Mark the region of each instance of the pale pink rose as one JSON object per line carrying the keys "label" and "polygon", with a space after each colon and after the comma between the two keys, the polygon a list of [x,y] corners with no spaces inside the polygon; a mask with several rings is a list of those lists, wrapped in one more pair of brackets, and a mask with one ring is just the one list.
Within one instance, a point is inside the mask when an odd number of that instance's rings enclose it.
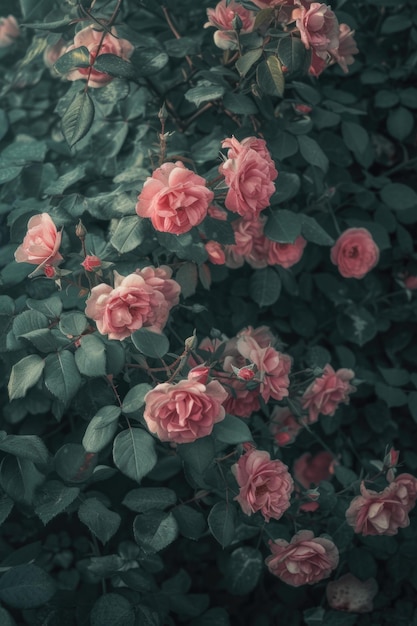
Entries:
{"label": "pale pink rose", "polygon": [[406,528],[410,523],[408,515],[410,508],[410,502],[407,496],[404,500],[404,493],[403,484],[394,482],[390,483],[381,493],[366,489],[363,480],[360,487],[361,495],[354,497],[346,513],[346,519],[348,524],[353,527],[355,532],[364,535],[386,535],[391,536],[397,534],[399,528]]}
{"label": "pale pink rose", "polygon": [[355,41],[353,37],[354,33],[347,24],[339,24],[339,44],[338,49],[331,52],[333,58],[340,66],[346,74],[348,71],[348,66],[354,63],[354,55],[359,52]]}
{"label": "pale pink rose", "polygon": [[101,267],[102,263],[100,259],[100,258],[95,255],[87,255],[84,260],[81,264],[84,269],[89,272],[93,272],[98,270]]}
{"label": "pale pink rose", "polygon": [[155,229],[162,232],[167,232],[175,234],[182,234],[201,223],[207,214],[208,208],[215,194],[207,188],[205,179],[186,168],[182,162],[178,161],[174,163],[165,163],[153,172],[152,176],[146,179],[136,205],[136,213],[142,217],[150,218]]}
{"label": "pale pink rose", "polygon": [[326,451],[322,451],[313,456],[310,452],[305,453],[294,462],[293,469],[294,478],[300,485],[306,489],[310,489],[312,485],[317,486],[322,480],[326,481],[330,479],[333,473],[333,469],[334,459],[333,455]]}
{"label": "pale pink rose", "polygon": [[292,586],[296,587],[306,584],[313,584],[329,576],[339,563],[339,552],[332,540],[321,537],[315,538],[313,533],[309,530],[301,530],[295,534],[290,543],[282,539],[268,542],[273,555],[267,557],[265,562],[270,572],[284,582]]}
{"label": "pale pink rose", "polygon": [[88,79],[88,86],[94,88],[99,88],[105,86],[114,79],[111,75],[96,70],[93,65],[96,57],[105,54],[113,54],[128,62],[134,51],[134,47],[128,40],[118,37],[116,29],[112,26],[111,33],[106,33],[103,38],[103,31],[97,29],[97,24],[91,24],[77,32],[72,43],[66,50],[66,53],[82,46],[86,47],[89,51],[90,55],[90,66],[76,69],[69,72],[66,76],[68,80],[73,81],[81,79]]}
{"label": "pale pink rose", "polygon": [[14,254],[16,262],[24,262],[39,266],[34,272],[47,266],[56,266],[64,259],[58,251],[61,243],[62,233],[58,232],[54,223],[47,212],[31,217],[28,223],[28,230],[21,245],[17,249]]}
{"label": "pale pink rose", "polygon": [[7,17],[0,17],[0,48],[4,48],[10,46],[20,35],[20,31],[17,20],[12,14]]}
{"label": "pale pink rose", "polygon": [[328,5],[316,2],[312,2],[307,8],[303,6],[293,11],[293,18],[296,22],[296,26],[299,30],[302,41],[308,51],[311,47],[316,54],[324,59],[327,57],[328,51],[337,49],[339,45],[339,25],[335,14]]}
{"label": "pale pink rose", "polygon": [[316,379],[305,391],[301,399],[303,409],[308,409],[309,414],[308,421],[311,424],[317,421],[319,414],[328,415],[333,416],[340,403],[349,404],[350,399],[349,395],[357,390],[349,382],[356,376],[352,370],[343,368],[336,371],[328,363],[324,368],[322,376]]}
{"label": "pale pink rose", "polygon": [[235,238],[235,244],[225,245],[226,266],[233,269],[240,267],[247,261],[253,268],[258,269],[267,266],[267,257],[266,238],[263,233],[263,231],[266,220],[265,216],[260,215],[252,220],[247,220],[243,218],[239,218],[232,222]]}
{"label": "pale pink rose", "polygon": [[269,240],[267,261],[269,265],[278,265],[284,268],[289,268],[299,262],[303,254],[303,251],[307,242],[302,236],[296,238],[295,243],[280,243]]}
{"label": "pale pink rose", "polygon": [[262,348],[273,346],[276,344],[276,337],[268,326],[264,325],[255,328],[249,326],[241,330],[237,335],[237,339],[245,336],[250,337],[256,341],[258,345]]}
{"label": "pale pink rose", "polygon": [[223,245],[215,241],[209,241],[205,244],[205,249],[206,249],[208,256],[210,262],[217,265],[224,265],[226,259]]}
{"label": "pale pink rose", "polygon": [[297,422],[294,416],[289,408],[283,407],[275,406],[271,415],[270,430],[278,446],[283,447],[294,442],[298,434],[302,428],[302,425]]}
{"label": "pale pink rose", "polygon": [[417,499],[417,478],[407,473],[399,474],[391,483],[395,483],[397,487],[397,495],[399,498],[405,505],[409,511],[415,506]]}
{"label": "pale pink rose", "polygon": [[218,381],[212,381],[205,385],[192,379],[182,380],[178,384],[164,383],[158,384],[155,388],[147,393],[145,397],[145,405],[144,418],[151,433],[155,433],[161,441],[170,441],[178,444],[189,443],[211,434],[214,424],[223,420],[225,416],[225,411],[222,404],[227,396],[227,392]]}
{"label": "pale pink rose", "polygon": [[255,364],[258,372],[258,377],[260,380],[260,392],[264,401],[268,402],[271,397],[276,400],[280,400],[289,395],[289,374],[291,367],[291,358],[287,355],[279,352],[271,347],[261,348],[253,338],[244,336],[237,341],[237,348],[240,354],[250,362]]}
{"label": "pale pink rose", "polygon": [[234,498],[240,505],[243,512],[247,515],[260,511],[267,522],[271,519],[279,520],[290,505],[290,500],[293,489],[293,481],[287,467],[279,460],[271,460],[269,452],[252,449],[239,458],[238,462],[231,467],[232,471],[240,488],[239,495]]}
{"label": "pale pink rose", "polygon": [[221,0],[214,9],[209,7],[207,11],[208,22],[204,24],[205,28],[212,26],[218,29],[213,36],[216,46],[222,49],[238,49],[238,41],[237,34],[233,26],[233,21],[236,15],[240,18],[242,26],[239,33],[245,34],[252,31],[255,19],[254,13],[246,9],[240,4],[233,0],[226,6],[226,0]]}
{"label": "pale pink rose", "polygon": [[331,260],[333,264],[337,265],[340,273],[343,277],[361,279],[372,269],[376,266],[379,260],[379,249],[375,243],[369,231],[364,228],[349,228],[340,235],[335,244],[331,249]]}
{"label": "pale pink rose", "polygon": [[179,283],[172,279],[172,269],[165,265],[156,268],[152,266],[147,266],[141,269],[136,270],[136,274],[142,277],[149,286],[155,291],[159,291],[164,297],[169,309],[171,309],[179,303],[179,297],[181,290]]}
{"label": "pale pink rose", "polygon": [[191,369],[188,374],[187,379],[199,382],[205,385],[208,381],[210,373],[210,368],[204,365],[200,365]]}
{"label": "pale pink rose", "polygon": [[148,283],[140,273],[134,273],[124,277],[115,272],[115,284],[114,288],[102,283],[94,287],[86,304],[85,315],[96,321],[98,331],[102,334],[107,334],[110,339],[121,340],[127,337],[140,328],[146,327],[155,332],[161,332],[168,318],[172,302],[166,299],[163,292]]}
{"label": "pale pink rose", "polygon": [[376,580],[373,577],[365,581],[360,580],[348,572],[335,581],[329,582],[326,587],[326,594],[328,602],[331,608],[336,610],[357,613],[367,613],[373,611],[373,599],[377,593],[378,587]]}
{"label": "pale pink rose", "polygon": [[278,175],[273,162],[263,140],[250,137],[240,142],[233,138],[222,141],[222,147],[230,147],[228,158],[219,166],[219,171],[225,178],[226,184],[229,188],[225,200],[226,208],[239,214],[246,219],[251,220],[257,217],[262,210],[269,206],[270,198],[275,190],[274,181]]}

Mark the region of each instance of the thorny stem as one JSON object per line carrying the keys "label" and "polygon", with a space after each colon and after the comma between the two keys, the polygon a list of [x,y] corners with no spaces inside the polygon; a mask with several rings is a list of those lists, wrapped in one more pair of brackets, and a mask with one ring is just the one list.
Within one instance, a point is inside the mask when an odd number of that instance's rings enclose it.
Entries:
{"label": "thorny stem", "polygon": [[[171,31],[177,39],[181,39],[181,36],[178,32],[173,23],[168,12],[167,8],[165,6],[161,6],[162,10],[164,14],[164,16]],[[185,57],[188,64],[191,69],[192,67],[192,63],[191,59],[188,54]]]}

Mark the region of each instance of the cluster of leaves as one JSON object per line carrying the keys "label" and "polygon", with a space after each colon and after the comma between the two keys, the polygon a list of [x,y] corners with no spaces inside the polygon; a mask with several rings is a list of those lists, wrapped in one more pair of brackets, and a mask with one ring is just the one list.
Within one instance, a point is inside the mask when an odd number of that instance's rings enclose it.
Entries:
{"label": "cluster of leaves", "polygon": [[[360,55],[347,76],[333,66],[316,81],[304,75],[309,55],[298,39],[283,38],[264,44],[260,34],[246,35],[236,59],[214,47],[211,31],[202,29],[210,2],[125,0],[119,3],[21,0],[18,16],[15,2],[5,0],[2,9],[27,25],[11,48],[0,49],[1,85],[0,134],[4,143],[0,153],[1,277],[0,316],[2,430],[0,434],[0,517],[3,533],[0,593],[2,623],[145,624],[268,624],[279,618],[286,624],[371,624],[368,616],[349,615],[321,608],[325,585],[292,589],[264,572],[268,539],[291,538],[290,518],[265,524],[260,514],[247,518],[233,500],[238,488],[228,469],[247,440],[291,465],[304,452],[330,448],[340,463],[333,481],[320,483],[320,513],[298,517],[296,522],[332,537],[341,552],[340,573],[348,571],[362,580],[375,576],[380,588],[375,604],[375,620],[382,624],[417,624],[413,603],[417,582],[414,565],[417,529],[415,523],[395,537],[360,538],[345,523],[344,512],[361,477],[394,445],[405,470],[416,474],[417,382],[415,355],[417,299],[404,285],[406,275],[417,275],[415,232],[417,210],[415,125],[417,44],[416,16],[412,1],[368,0],[339,1],[334,7],[340,20],[355,29]],[[230,415],[215,427],[212,435],[174,449],[151,436],[143,426],[143,398],[152,385],[146,369],[177,361],[189,336],[233,336],[245,326],[269,325],[280,337],[300,370],[321,368],[327,363],[353,369],[362,383],[350,404],[301,434],[294,445],[278,452],[267,427],[268,407],[247,422]],[[178,236],[157,232],[134,212],[137,194],[161,157],[160,110],[164,104],[165,160],[181,158],[209,180],[217,177],[220,143],[225,137],[263,135],[280,172],[264,232],[272,241],[291,242],[301,233],[308,242],[302,261],[289,271],[279,267],[230,269],[210,264],[198,231]],[[84,253],[74,228],[81,218],[86,229],[85,250],[107,264],[104,274],[110,281],[110,268],[126,274],[148,264],[169,263],[174,269],[184,297],[162,336],[140,329],[127,342],[112,341],[99,334],[83,313],[90,283],[80,265]],[[45,66],[44,51],[61,41],[70,42],[78,25],[112,17],[118,5],[117,32],[136,47],[129,62],[103,57],[96,67],[114,79],[101,89],[85,89],[85,83],[65,81],[65,73],[90,59],[64,55],[52,71]],[[47,277],[26,278],[33,267],[15,262],[13,254],[25,235],[29,217],[46,211],[63,231],[62,250],[71,281],[63,276],[60,289]],[[329,260],[329,249],[341,230],[351,226],[369,229],[381,252],[379,266],[361,281],[343,279]],[[207,219],[203,226],[206,238],[231,244],[231,226]]]}

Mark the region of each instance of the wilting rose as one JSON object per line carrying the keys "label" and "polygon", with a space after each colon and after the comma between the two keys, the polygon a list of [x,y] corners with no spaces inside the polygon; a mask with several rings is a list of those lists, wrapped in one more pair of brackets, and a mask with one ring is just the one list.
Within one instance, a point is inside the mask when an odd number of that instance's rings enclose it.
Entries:
{"label": "wilting rose", "polygon": [[174,163],[165,163],[153,172],[152,176],[147,178],[139,195],[135,213],[142,217],[150,218],[155,229],[159,231],[177,234],[184,234],[203,221],[207,214],[208,208],[214,197],[214,193],[206,188],[206,180],[185,167],[181,161]]}
{"label": "wilting rose", "polygon": [[338,49],[332,52],[332,56],[346,74],[348,71],[348,66],[354,63],[354,55],[359,52],[355,41],[353,37],[354,33],[347,24],[339,24],[339,44]]}
{"label": "wilting rose", "polygon": [[403,473],[398,475],[392,482],[396,485],[397,489],[397,495],[399,499],[403,502],[409,511],[415,506],[417,499],[417,478],[407,473]]}
{"label": "wilting rose", "polygon": [[316,379],[305,391],[301,399],[301,404],[304,409],[308,409],[309,415],[308,420],[310,424],[317,421],[319,414],[328,415],[332,416],[341,403],[348,404],[350,400],[349,395],[357,390],[350,383],[355,374],[352,370],[343,368],[336,371],[328,364],[324,367],[322,376]]}
{"label": "wilting rose", "polygon": [[337,266],[340,273],[343,277],[360,279],[364,277],[369,271],[375,267],[379,259],[379,249],[375,243],[369,231],[364,228],[349,228],[340,235],[335,244],[331,249],[331,261]]}
{"label": "wilting rose", "polygon": [[294,442],[299,432],[302,428],[302,425],[297,422],[290,409],[283,407],[276,406],[272,411],[270,425],[270,430],[278,446],[283,447]]}
{"label": "wilting rose", "polygon": [[366,489],[363,480],[360,487],[361,494],[354,498],[346,512],[346,519],[348,524],[354,528],[355,532],[364,535],[386,535],[391,536],[397,534],[399,528],[406,528],[410,523],[408,515],[410,509],[415,505],[415,500],[409,500],[408,495],[404,497],[405,492],[403,483],[394,481],[390,484],[381,492]]}
{"label": "wilting rose", "polygon": [[365,613],[373,611],[373,599],[377,593],[378,587],[376,580],[372,577],[365,581],[360,580],[348,572],[337,580],[327,583],[326,592],[327,599],[331,608],[336,610],[357,613]]}
{"label": "wilting rose", "polygon": [[93,272],[97,270],[101,267],[102,263],[100,259],[100,258],[95,255],[87,255],[84,260],[81,264],[83,266],[85,270],[89,272]]}
{"label": "wilting rose", "polygon": [[94,24],[86,27],[76,33],[73,43],[65,49],[67,53],[82,46],[86,47],[89,51],[90,55],[90,66],[86,67],[78,68],[69,72],[66,76],[67,80],[74,81],[80,79],[88,79],[88,85],[93,88],[99,88],[105,86],[113,80],[113,76],[96,70],[93,65],[96,57],[105,54],[112,54],[119,57],[127,62],[134,52],[134,47],[128,40],[118,37],[116,29],[113,26],[110,33],[103,34],[102,30],[96,30],[97,26]]}
{"label": "wilting rose", "polygon": [[278,265],[284,268],[289,268],[299,262],[303,254],[303,251],[307,242],[301,235],[292,243],[280,243],[272,241],[268,241],[268,252],[267,261],[269,265]]}
{"label": "wilting rose", "polygon": [[10,46],[20,35],[20,31],[17,20],[12,14],[7,17],[0,17],[0,48],[4,48]]}
{"label": "wilting rose", "polygon": [[287,467],[279,460],[271,460],[269,452],[252,449],[241,457],[237,463],[232,466],[232,471],[240,488],[238,496],[234,498],[240,505],[243,511],[247,515],[260,511],[267,522],[271,519],[280,519],[290,505],[290,499],[293,488],[293,481]]}
{"label": "wilting rose", "polygon": [[215,241],[211,240],[204,244],[208,255],[209,261],[214,264],[219,265],[224,265],[226,260],[225,256],[224,247],[223,245]]}
{"label": "wilting rose", "polygon": [[27,233],[22,243],[15,252],[15,258],[16,262],[24,262],[39,266],[37,269],[41,269],[45,266],[56,266],[64,259],[58,251],[61,243],[62,234],[58,231],[48,212],[33,216],[29,221]]}
{"label": "wilting rose", "polygon": [[229,189],[226,196],[225,203],[226,208],[239,214],[246,219],[252,220],[258,216],[260,211],[269,206],[270,198],[276,189],[273,181],[277,178],[278,173],[267,149],[264,141],[254,137],[250,137],[240,142],[233,138],[224,140],[221,144],[223,148],[230,148],[227,159],[219,166],[219,172],[225,177],[225,181]]}
{"label": "wilting rose", "polygon": [[322,451],[313,456],[308,452],[302,455],[294,462],[293,473],[295,480],[302,485],[305,489],[309,489],[312,485],[317,486],[323,480],[329,480],[333,473],[333,466],[334,458],[332,454],[326,451]]}
{"label": "wilting rose", "polygon": [[214,424],[223,420],[225,415],[225,411],[222,404],[227,396],[227,393],[218,381],[212,381],[205,385],[192,379],[182,380],[178,384],[164,383],[158,384],[155,388],[147,393],[145,397],[145,405],[144,418],[150,431],[158,436],[161,441],[170,441],[178,444],[189,443],[211,434]]}
{"label": "wilting rose", "polygon": [[336,50],[339,45],[339,25],[336,16],[329,6],[316,2],[312,2],[308,8],[302,6],[293,11],[293,17],[296,21],[296,26],[299,30],[302,42],[308,50],[312,48],[317,55],[325,59],[329,50]]}
{"label": "wilting rose", "polygon": [[86,316],[96,321],[98,331],[102,334],[107,334],[110,339],[121,340],[127,337],[140,328],[146,327],[155,332],[161,332],[169,316],[169,312],[176,300],[166,299],[163,290],[154,285],[148,283],[141,270],[125,277],[115,272],[115,288],[103,283],[93,287],[85,309]]}
{"label": "wilting rose", "polygon": [[297,587],[306,584],[313,584],[329,576],[338,565],[339,557],[338,549],[332,541],[323,537],[315,538],[313,532],[306,530],[300,530],[289,543],[283,539],[268,542],[273,555],[267,557],[265,562],[270,572],[289,585]]}
{"label": "wilting rose", "polygon": [[235,16],[239,17],[242,25],[240,31],[243,35],[252,31],[255,19],[254,13],[246,9],[239,3],[233,0],[226,6],[226,0],[221,0],[214,9],[208,7],[207,12],[208,22],[204,24],[205,28],[212,26],[218,29],[214,35],[215,44],[222,49],[237,49],[238,45],[237,36],[233,26]]}

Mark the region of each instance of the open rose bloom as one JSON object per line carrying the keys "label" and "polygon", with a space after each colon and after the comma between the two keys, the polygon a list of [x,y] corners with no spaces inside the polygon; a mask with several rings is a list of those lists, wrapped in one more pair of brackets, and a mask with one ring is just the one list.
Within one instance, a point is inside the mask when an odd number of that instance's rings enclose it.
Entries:
{"label": "open rose bloom", "polygon": [[308,422],[311,424],[317,421],[319,414],[327,415],[331,416],[335,414],[336,410],[341,403],[348,404],[350,400],[350,394],[357,390],[350,382],[354,377],[354,371],[344,368],[335,371],[328,363],[324,368],[322,376],[316,379],[305,391],[301,399],[301,403],[303,408],[308,410]]}
{"label": "open rose bloom", "polygon": [[65,51],[67,53],[82,46],[86,47],[89,51],[90,55],[90,66],[78,68],[69,72],[66,76],[68,80],[73,81],[81,79],[88,80],[89,87],[98,88],[105,86],[113,80],[113,76],[96,70],[93,65],[97,56],[104,54],[114,54],[127,62],[132,55],[135,47],[127,40],[118,37],[116,29],[112,27],[111,32],[103,35],[103,31],[97,29],[97,24],[92,24],[77,32],[74,38],[73,44],[69,45]]}
{"label": "open rose bloom", "polygon": [[16,262],[23,262],[32,264],[38,266],[35,272],[46,267],[51,267],[56,266],[64,259],[59,252],[62,235],[57,229],[48,212],[33,216],[29,221],[27,233],[22,243],[15,252],[15,258]]}
{"label": "open rose bloom", "polygon": [[211,434],[214,424],[223,420],[225,416],[225,411],[222,405],[228,394],[218,381],[212,381],[206,384],[197,381],[191,375],[190,379],[181,380],[178,384],[164,383],[158,384],[155,388],[147,393],[145,397],[145,405],[144,418],[151,433],[155,433],[161,441],[167,441],[179,444],[193,442],[197,439]]}
{"label": "open rose bloom", "polygon": [[293,472],[295,480],[302,485],[306,490],[313,486],[319,485],[322,480],[328,480],[332,477],[334,459],[333,455],[326,451],[322,451],[313,456],[311,453],[307,452],[300,456],[294,463]]}
{"label": "open rose bloom", "polygon": [[161,332],[168,319],[170,309],[179,302],[180,285],[171,279],[172,270],[165,266],[159,268],[147,267],[125,277],[115,272],[114,288],[106,284],[102,283],[93,288],[87,302],[85,312],[86,316],[96,321],[98,331],[102,334],[107,334],[110,339],[121,340],[127,337],[140,328],[146,327],[155,332]]}
{"label": "open rose bloom", "polygon": [[153,172],[152,176],[146,179],[136,205],[136,213],[141,217],[150,218],[153,226],[158,231],[171,233],[179,235],[187,232],[202,222],[206,216],[209,207],[214,197],[214,193],[206,187],[206,180],[185,167],[181,161],[174,163],[165,163]]}
{"label": "open rose bloom", "polygon": [[207,12],[208,21],[204,26],[205,28],[213,26],[217,29],[213,36],[216,46],[224,50],[231,49],[238,49],[237,35],[233,27],[233,22],[236,16],[241,20],[241,26],[240,33],[244,34],[252,31],[255,21],[255,17],[254,13],[244,8],[240,3],[233,0],[226,5],[226,0],[221,0],[214,9],[208,7]]}
{"label": "open rose bloom", "polygon": [[328,583],[326,587],[326,593],[327,599],[331,608],[336,610],[357,613],[367,613],[373,611],[373,599],[377,593],[378,587],[376,580],[373,577],[365,581],[360,580],[351,574],[347,573],[336,580]]}
{"label": "open rose bloom", "polygon": [[239,494],[235,499],[240,505],[243,511],[247,516],[260,511],[267,522],[271,519],[280,519],[290,505],[290,499],[293,488],[293,481],[287,467],[279,460],[271,460],[269,452],[253,449],[241,456],[237,463],[231,467],[233,473],[240,488]]}
{"label": "open rose bloom", "polygon": [[0,48],[4,48],[10,46],[20,35],[20,31],[17,20],[12,14],[7,17],[0,17]]}
{"label": "open rose bloom", "polygon": [[329,576],[339,563],[339,552],[332,540],[322,537],[314,537],[313,531],[305,530],[300,530],[292,539],[290,543],[283,539],[268,542],[273,555],[267,557],[265,562],[270,572],[284,582],[292,586],[296,587],[306,584],[313,584]]}
{"label": "open rose bloom", "polygon": [[361,279],[372,269],[376,266],[379,260],[379,250],[370,233],[366,228],[350,228],[342,233],[331,250],[331,260],[333,264],[337,265],[339,272],[343,277]]}

